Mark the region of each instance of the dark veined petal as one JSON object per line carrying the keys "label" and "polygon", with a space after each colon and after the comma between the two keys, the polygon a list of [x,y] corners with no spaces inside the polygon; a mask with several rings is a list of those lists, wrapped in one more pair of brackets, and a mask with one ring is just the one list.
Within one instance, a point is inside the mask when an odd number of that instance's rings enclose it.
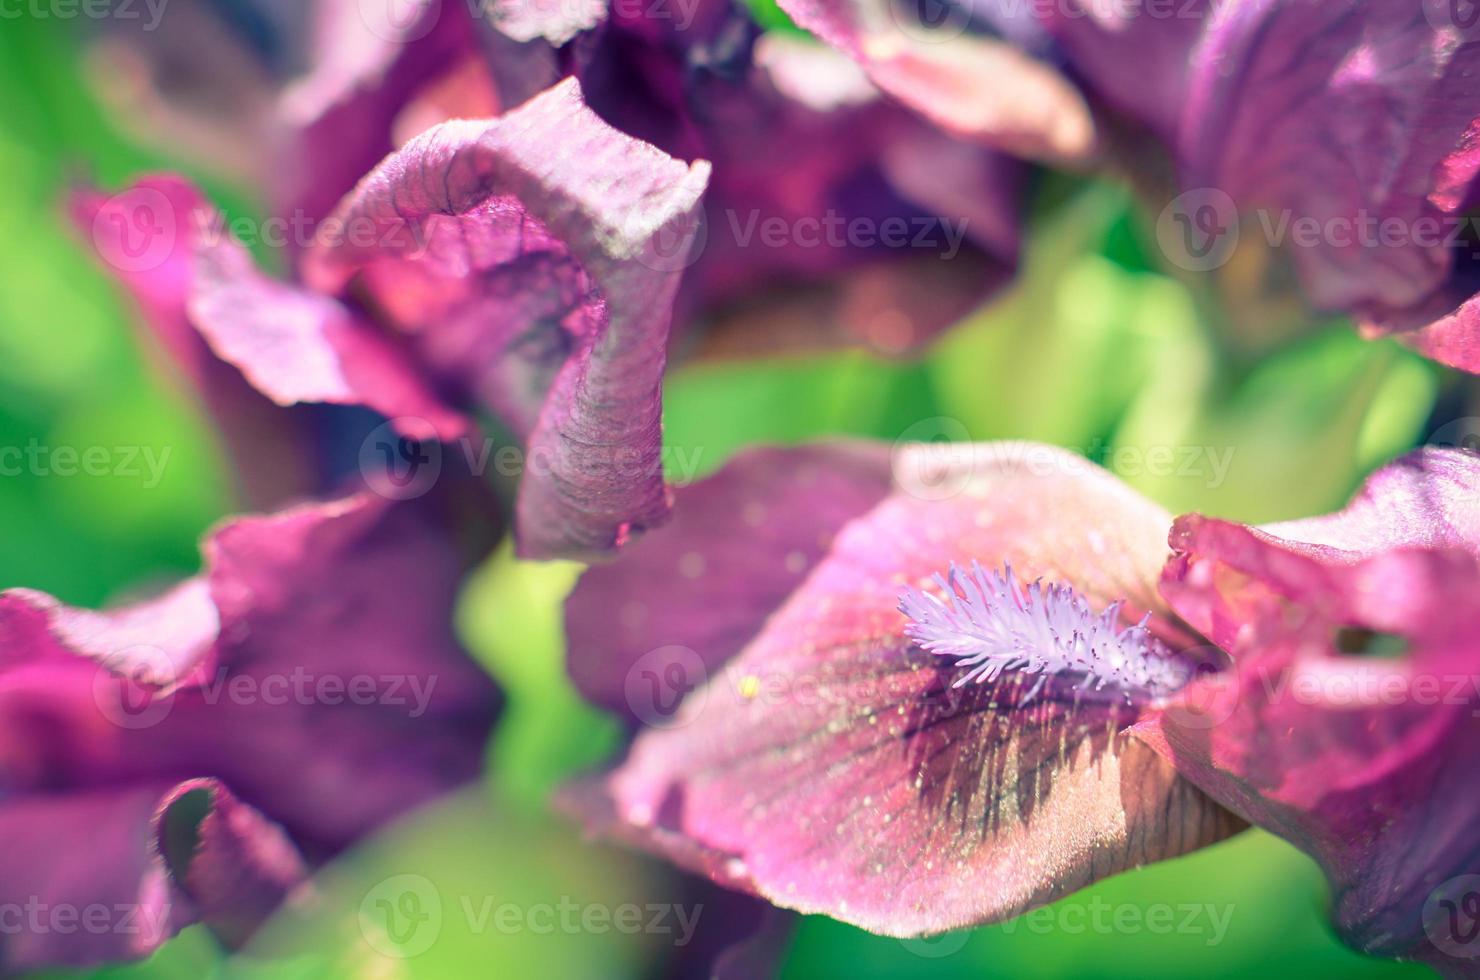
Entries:
{"label": "dark veined petal", "polygon": [[1157,615],[1156,629],[1170,638],[1178,634],[1153,591],[1169,516],[1078,456],[1044,446],[998,444],[964,448],[917,446],[896,456],[894,493],[839,532],[830,551],[746,648],[706,686],[690,693],[666,728],[642,733],[615,772],[571,790],[565,802],[597,830],[627,839],[786,907],[830,915],[888,935],[915,935],[1003,919],[1117,871],[1203,846],[1234,831],[1239,824],[1123,731],[1135,712],[1119,702],[1082,703],[1058,690],[1029,701],[1018,681],[953,688],[954,665],[910,645],[897,605],[901,591],[955,561],[1009,562],[1023,577],[1067,582],[1097,606],[1118,599]]}
{"label": "dark veined petal", "polygon": [[675,290],[696,232],[698,202],[708,179],[707,163],[684,164],[608,126],[585,107],[577,82],[570,78],[497,120],[449,122],[430,130],[387,159],[342,203],[336,215],[340,227],[371,230],[371,246],[345,235],[322,238],[305,265],[310,283],[336,293],[358,277],[380,307],[417,340],[427,361],[498,415],[527,442],[527,463],[519,491],[516,532],[522,554],[535,557],[588,556],[617,548],[632,534],[665,521],[670,506],[661,471],[660,385]]}
{"label": "dark veined petal", "polygon": [[1464,453],[1430,449],[1405,458],[1376,473],[1346,510],[1326,517],[1256,528],[1195,516],[1179,518],[1171,539],[1176,555],[1165,571],[1162,590],[1177,612],[1231,651],[1237,672],[1193,683],[1182,697],[1201,706],[1195,714],[1172,707],[1144,718],[1135,731],[1213,798],[1314,855],[1332,881],[1335,921],[1348,942],[1373,954],[1423,958],[1450,972],[1462,972],[1480,949],[1452,932],[1441,903],[1467,901],[1455,878],[1480,871],[1480,820],[1467,746],[1480,739],[1480,618],[1473,598],[1480,589],[1480,460]]}

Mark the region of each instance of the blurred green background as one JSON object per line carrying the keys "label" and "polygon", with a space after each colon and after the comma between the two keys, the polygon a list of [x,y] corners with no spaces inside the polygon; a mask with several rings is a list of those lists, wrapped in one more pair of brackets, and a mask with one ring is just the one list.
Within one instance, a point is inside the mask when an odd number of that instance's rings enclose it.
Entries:
{"label": "blurred green background", "polygon": [[[1025,272],[1015,289],[912,364],[847,352],[771,363],[701,363],[678,367],[667,386],[668,439],[710,471],[743,445],[838,435],[1039,439],[1074,448],[1106,463],[1167,507],[1262,521],[1338,507],[1370,468],[1424,439],[1437,399],[1463,397],[1456,379],[1391,344],[1361,342],[1344,323],[1324,324],[1253,360],[1230,348],[1188,287],[1157,272],[1147,257],[1145,229],[1119,187],[1043,180]],[[232,214],[253,214],[262,205],[245,189],[131,141],[103,113],[87,87],[80,34],[65,21],[0,21],[0,269],[0,445],[142,447],[171,453],[158,486],[141,477],[0,477],[0,585],[42,588],[71,603],[99,604],[195,570],[200,532],[232,509],[227,464],[191,397],[139,327],[129,303],[93,264],[62,216],[63,193],[78,178],[112,187],[145,169],[186,169]],[[663,975],[676,961],[671,938],[592,931],[547,936],[479,929],[466,912],[494,903],[691,901],[695,891],[662,865],[618,850],[586,844],[543,806],[549,789],[569,774],[599,764],[618,744],[616,725],[581,703],[564,679],[559,606],[579,567],[517,563],[503,550],[468,583],[460,624],[465,640],[509,692],[510,704],[490,749],[487,784],[388,830],[323,873],[312,908],[269,929],[249,955],[228,962],[200,928],[188,930],[147,962],[85,975],[144,979],[211,976],[630,977]],[[1308,977],[1424,976],[1425,970],[1364,959],[1339,946],[1325,924],[1326,891],[1313,864],[1280,841],[1254,831],[1210,850],[1111,879],[1024,920],[932,941],[902,944],[820,918],[802,919],[786,955],[786,977],[1235,977],[1257,972]],[[360,904],[387,875],[416,874],[436,888],[445,909],[439,941],[417,958],[385,960],[356,925]],[[1206,448],[1196,472],[1146,471],[1154,447]],[[1175,910],[1171,932],[1148,926],[1145,916],[1162,905]]]}

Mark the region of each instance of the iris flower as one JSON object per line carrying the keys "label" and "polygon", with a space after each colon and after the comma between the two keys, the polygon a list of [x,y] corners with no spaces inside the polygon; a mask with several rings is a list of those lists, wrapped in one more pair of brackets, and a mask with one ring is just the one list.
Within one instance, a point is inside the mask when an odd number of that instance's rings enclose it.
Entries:
{"label": "iris flower", "polygon": [[1254,823],[1312,853],[1332,881],[1334,921],[1346,941],[1368,952],[1453,965],[1431,893],[1473,868],[1476,825],[1462,746],[1474,738],[1479,653],[1472,597],[1480,583],[1480,461],[1459,451],[1421,450],[1378,471],[1343,512],[1264,528],[1165,512],[1083,458],[1045,445],[1004,443],[954,447],[839,444],[751,452],[683,494],[677,522],[633,548],[627,563],[588,570],[567,603],[571,676],[588,697],[645,725],[613,771],[571,787],[564,802],[592,826],[786,908],[830,915],[882,934],[909,937],[1005,919],[1118,871],[1203,847]]}
{"label": "iris flower", "polygon": [[85,196],[78,208],[103,260],[136,292],[176,357],[193,369],[209,400],[226,396],[208,383],[227,363],[232,404],[217,412],[227,430],[243,425],[239,377],[276,405],[322,403],[373,408],[406,439],[449,441],[470,436],[478,411],[493,416],[522,446],[524,465],[514,531],[523,554],[598,556],[666,517],[670,505],[661,467],[660,385],[680,267],[659,243],[685,239],[710,170],[704,162],[686,165],[607,126],[585,107],[577,82],[568,79],[497,120],[448,122],[426,131],[371,171],[322,226],[301,264],[302,282],[281,282],[257,270],[245,248],[224,231],[199,193],[178,178],[151,178],[116,196]]}

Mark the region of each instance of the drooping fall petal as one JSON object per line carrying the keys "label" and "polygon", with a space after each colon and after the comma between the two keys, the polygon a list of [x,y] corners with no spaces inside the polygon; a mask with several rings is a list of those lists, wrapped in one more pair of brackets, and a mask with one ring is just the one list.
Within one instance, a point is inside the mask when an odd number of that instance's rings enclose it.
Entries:
{"label": "drooping fall petal", "polygon": [[[1234,831],[1239,824],[1122,731],[1135,711],[1117,702],[1082,703],[1056,688],[1031,701],[1018,681],[953,688],[956,667],[911,645],[896,607],[901,590],[955,561],[1010,562],[1023,576],[1066,582],[1098,607],[1120,598],[1141,610],[1165,615],[1152,583],[1165,555],[1166,514],[1078,456],[1042,446],[1000,444],[966,448],[934,461],[931,447],[916,447],[896,458],[896,488],[883,502],[839,531],[830,551],[748,645],[708,685],[689,694],[668,726],[641,734],[615,772],[572,790],[567,800],[597,830],[627,839],[786,907],[827,914],[888,935],[916,935],[1005,918],[1119,870],[1201,847]],[[1173,623],[1159,619],[1156,631],[1186,643]]]}

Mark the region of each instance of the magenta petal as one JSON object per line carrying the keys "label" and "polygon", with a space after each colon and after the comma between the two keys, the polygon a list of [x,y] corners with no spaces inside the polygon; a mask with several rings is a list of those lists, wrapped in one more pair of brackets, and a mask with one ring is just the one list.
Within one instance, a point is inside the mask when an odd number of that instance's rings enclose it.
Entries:
{"label": "magenta petal", "polygon": [[[869,510],[890,490],[889,456],[885,447],[858,443],[784,449],[757,449],[737,457],[714,475],[679,491],[673,522],[630,546],[620,562],[589,568],[567,600],[565,611],[569,673],[584,698],[612,710],[649,721],[650,700],[633,701],[634,670],[650,670],[661,678],[669,663],[680,663],[686,685],[699,684],[753,638],[763,623],[827,552],[839,528]],[[705,676],[685,676],[696,666]]]}
{"label": "magenta petal", "polygon": [[[461,59],[479,56],[480,26],[466,4],[440,1],[409,3],[399,0],[325,0],[314,5],[310,71],[287,91],[278,109],[285,133],[275,156],[275,198],[279,215],[317,227],[361,177],[395,148],[395,131],[399,118],[419,97],[453,71]],[[541,72],[531,56],[516,64],[525,74],[520,85],[548,83],[556,77],[553,62]],[[512,92],[501,93],[505,104],[514,104],[523,98]]]}
{"label": "magenta petal", "polygon": [[99,788],[76,793],[28,795],[7,799],[0,806],[0,832],[7,844],[0,852],[0,898],[11,920],[0,939],[0,965],[7,973],[53,965],[88,966],[147,955],[184,926],[203,918],[229,942],[245,938],[305,877],[297,852],[280,831],[212,780],[189,780],[165,789],[147,786]]}
{"label": "magenta petal", "polygon": [[[1416,328],[1409,326],[1394,329],[1391,325],[1375,320],[1366,325],[1365,332],[1380,335],[1392,332],[1407,346],[1440,363],[1472,373],[1480,374],[1480,295],[1463,296],[1450,310],[1434,310],[1432,317],[1420,317],[1424,322]],[[1441,302],[1440,306],[1449,306],[1449,302]],[[1415,319],[1411,313],[1406,319]]]}
{"label": "magenta petal", "polygon": [[670,506],[661,471],[660,384],[675,292],[693,237],[709,165],[686,165],[607,126],[584,106],[578,84],[568,79],[500,119],[446,123],[427,132],[382,163],[342,204],[336,215],[344,228],[370,232],[376,245],[364,246],[353,235],[322,239],[305,267],[311,283],[327,291],[342,291],[358,273],[373,296],[420,344],[434,366],[453,376],[527,438],[527,464],[519,492],[516,529],[521,553],[532,557],[587,556],[612,550],[634,533],[665,520]]}
{"label": "magenta petal", "polygon": [[412,437],[452,439],[468,430],[468,418],[444,405],[413,368],[409,356],[334,299],[269,279],[257,270],[246,250],[233,240],[226,239],[197,247],[189,309],[191,322],[221,359],[238,367],[254,388],[281,406],[305,403],[364,405],[393,420]]}
{"label": "magenta petal", "polygon": [[238,465],[237,475],[245,502],[254,506],[271,506],[284,499],[307,491],[313,483],[301,460],[307,451],[296,428],[279,408],[262,399],[236,368],[219,360],[192,323],[187,310],[195,283],[195,254],[201,231],[212,226],[214,210],[190,182],[175,176],[146,177],[117,195],[82,189],[70,201],[78,230],[95,251],[105,271],[116,277],[138,303],[146,325],[205,406]]}
{"label": "magenta petal", "polygon": [[1083,459],[1046,446],[972,446],[934,470],[929,446],[896,457],[896,492],[839,532],[830,551],[750,644],[706,686],[688,695],[669,727],[640,734],[626,760],[609,776],[571,791],[567,805],[583,812],[594,829],[640,843],[732,886],[754,891],[781,906],[830,915],[888,935],[916,935],[1005,918],[1119,870],[1200,847],[1233,831],[1238,823],[1119,729],[1135,715],[1117,703],[1077,705],[1054,694],[1025,704],[1022,685],[950,687],[957,672],[949,662],[911,647],[897,605],[900,591],[956,561],[1010,562],[1022,575],[1070,582],[1093,603],[1118,598],[1160,612],[1152,584],[1163,557],[1167,515]]}
{"label": "magenta petal", "polygon": [[[1171,541],[1178,555],[1167,566],[1161,589],[1178,612],[1233,652],[1238,673],[1194,684],[1183,696],[1201,708],[1190,714],[1175,706],[1142,721],[1137,732],[1213,798],[1314,855],[1332,881],[1336,924],[1351,944],[1378,955],[1422,957],[1457,969],[1464,961],[1446,958],[1445,927],[1434,906],[1446,880],[1477,871],[1475,841],[1480,833],[1471,762],[1461,747],[1480,740],[1480,696],[1473,683],[1480,660],[1480,621],[1474,602],[1480,583],[1480,460],[1463,453],[1429,449],[1380,470],[1346,510],[1326,517],[1257,529],[1195,516],[1179,519]],[[1396,635],[1407,648],[1399,657],[1364,655],[1350,649],[1363,635],[1354,629]]]}

